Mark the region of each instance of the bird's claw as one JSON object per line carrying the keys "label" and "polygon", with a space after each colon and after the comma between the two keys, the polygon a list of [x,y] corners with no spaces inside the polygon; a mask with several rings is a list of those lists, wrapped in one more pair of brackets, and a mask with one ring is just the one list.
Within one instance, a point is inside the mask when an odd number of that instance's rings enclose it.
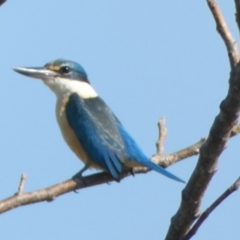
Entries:
{"label": "bird's claw", "polygon": [[132,176],[134,177],[135,175],[135,173],[133,168],[132,167],[129,171]]}
{"label": "bird's claw", "polygon": [[[77,187],[80,187],[83,183],[84,187],[87,187],[87,183],[83,176],[80,174],[78,173],[72,176],[72,180],[73,180],[77,183]],[[77,190],[74,190],[75,193],[78,193]]]}

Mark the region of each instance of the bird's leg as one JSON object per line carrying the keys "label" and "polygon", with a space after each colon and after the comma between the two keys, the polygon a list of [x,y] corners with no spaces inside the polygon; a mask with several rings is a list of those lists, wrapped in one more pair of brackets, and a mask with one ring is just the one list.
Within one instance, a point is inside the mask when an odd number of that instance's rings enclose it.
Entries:
{"label": "bird's leg", "polygon": [[82,175],[83,172],[87,170],[90,166],[89,164],[86,164],[81,170],[74,175],[73,175],[72,179],[77,178],[83,178]]}
{"label": "bird's leg", "polygon": [[87,185],[87,184],[82,175],[83,172],[87,170],[90,166],[89,164],[86,164],[81,170],[74,175],[73,174],[72,179],[76,181],[77,183],[79,179],[83,182],[86,187]]}
{"label": "bird's leg", "polygon": [[134,168],[131,168],[129,171],[132,176],[134,177],[135,175]]}

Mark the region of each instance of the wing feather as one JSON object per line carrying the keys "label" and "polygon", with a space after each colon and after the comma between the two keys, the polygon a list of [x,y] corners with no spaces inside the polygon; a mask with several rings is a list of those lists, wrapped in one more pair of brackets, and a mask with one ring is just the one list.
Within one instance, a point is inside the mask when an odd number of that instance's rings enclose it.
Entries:
{"label": "wing feather", "polygon": [[70,94],[69,100],[66,106],[66,114],[67,120],[69,124],[76,134],[78,139],[86,152],[94,162],[102,168],[110,173],[115,179],[119,179],[119,175],[123,170],[123,162],[121,161],[122,157],[125,153],[125,146],[118,128],[115,123],[120,123],[119,121],[112,112],[103,101],[100,97],[95,98],[83,99],[79,97],[77,93]]}
{"label": "wing feather", "polygon": [[128,133],[114,114],[104,102],[101,98],[97,97],[95,98],[83,99],[79,97],[77,93],[70,94],[69,100],[66,106],[66,116],[70,126],[72,127],[85,151],[95,163],[108,172],[117,180],[119,180],[120,174],[123,171],[124,167],[130,167],[142,165],[152,169],[168,177],[181,182],[185,182],[184,181],[161,167],[150,161],[142,151],[138,145]]}

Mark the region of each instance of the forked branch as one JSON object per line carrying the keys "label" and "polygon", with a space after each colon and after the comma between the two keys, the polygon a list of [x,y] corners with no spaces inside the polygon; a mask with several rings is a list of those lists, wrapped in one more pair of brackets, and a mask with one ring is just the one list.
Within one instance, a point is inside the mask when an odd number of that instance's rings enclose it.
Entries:
{"label": "forked branch", "polygon": [[189,240],[192,236],[196,234],[197,231],[202,224],[213,211],[229,196],[234,192],[239,189],[240,185],[240,176],[223,194],[206,209],[200,216],[196,222],[188,233],[184,238],[183,240]]}
{"label": "forked branch", "polygon": [[228,28],[220,9],[215,0],[207,0],[208,5],[216,22],[218,32],[219,32],[226,46],[230,63],[232,69],[229,81],[229,88],[227,96],[222,102],[220,106],[220,112],[215,119],[210,130],[209,135],[206,141],[200,149],[200,153],[197,165],[188,183],[182,192],[182,198],[180,206],[177,212],[173,217],[165,240],[170,240],[183,239],[189,232],[193,223],[200,214],[200,207],[203,197],[208,185],[217,169],[218,159],[225,147],[234,126],[236,126],[239,115],[240,109],[240,73],[239,54],[237,49],[236,42],[233,38]]}

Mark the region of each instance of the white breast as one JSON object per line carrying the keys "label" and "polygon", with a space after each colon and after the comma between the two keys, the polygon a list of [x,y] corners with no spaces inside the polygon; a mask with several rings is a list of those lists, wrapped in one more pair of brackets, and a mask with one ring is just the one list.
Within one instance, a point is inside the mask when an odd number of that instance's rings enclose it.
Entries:
{"label": "white breast", "polygon": [[91,98],[96,97],[98,96],[96,92],[90,84],[86,82],[78,80],[70,80],[63,78],[58,77],[56,78],[42,81],[56,94],[57,98],[59,98],[61,99],[66,96],[69,96],[70,94],[75,92],[79,94],[80,97],[85,99],[87,98]]}

